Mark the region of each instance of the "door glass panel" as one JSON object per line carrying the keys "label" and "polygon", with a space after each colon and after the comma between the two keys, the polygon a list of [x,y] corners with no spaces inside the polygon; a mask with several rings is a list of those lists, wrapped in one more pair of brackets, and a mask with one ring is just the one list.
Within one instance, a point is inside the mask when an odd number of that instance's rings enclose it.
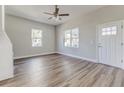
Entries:
{"label": "door glass panel", "polygon": [[116,35],[117,33],[117,27],[115,26],[111,26],[113,27],[102,28],[102,36],[112,35]]}

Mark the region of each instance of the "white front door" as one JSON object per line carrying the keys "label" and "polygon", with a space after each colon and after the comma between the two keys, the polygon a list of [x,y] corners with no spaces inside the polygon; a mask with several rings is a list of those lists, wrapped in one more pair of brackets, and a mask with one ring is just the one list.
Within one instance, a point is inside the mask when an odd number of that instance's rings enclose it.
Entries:
{"label": "white front door", "polygon": [[105,64],[118,67],[122,68],[123,64],[122,66],[123,63],[121,62],[123,61],[122,58],[122,50],[123,52],[122,45],[123,45],[122,40],[122,22],[120,21],[116,21],[118,22],[112,22],[100,25],[99,24],[98,37],[98,50],[99,62]]}

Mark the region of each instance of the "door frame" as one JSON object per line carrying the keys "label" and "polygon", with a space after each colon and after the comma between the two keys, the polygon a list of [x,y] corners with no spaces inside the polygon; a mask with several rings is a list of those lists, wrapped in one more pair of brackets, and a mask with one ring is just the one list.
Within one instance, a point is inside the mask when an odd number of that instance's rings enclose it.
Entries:
{"label": "door frame", "polygon": [[96,25],[96,59],[97,63],[101,63],[101,64],[103,63],[99,62],[99,46],[98,48],[99,44],[99,34],[100,26],[102,25],[111,23],[116,22],[121,22],[122,29],[121,27],[122,35],[122,41],[121,41],[123,45],[122,48],[122,58],[123,64],[122,62],[122,67],[119,67],[123,69],[124,69],[124,20],[115,20],[117,21],[112,21],[100,24]]}

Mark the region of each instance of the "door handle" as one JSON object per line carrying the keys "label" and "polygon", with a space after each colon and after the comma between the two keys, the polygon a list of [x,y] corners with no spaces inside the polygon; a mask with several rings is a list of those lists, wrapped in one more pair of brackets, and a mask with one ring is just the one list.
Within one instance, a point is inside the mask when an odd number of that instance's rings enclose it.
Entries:
{"label": "door handle", "polygon": [[97,47],[101,47],[103,46],[99,46]]}
{"label": "door handle", "polygon": [[121,42],[121,46],[123,46],[124,44],[123,42]]}

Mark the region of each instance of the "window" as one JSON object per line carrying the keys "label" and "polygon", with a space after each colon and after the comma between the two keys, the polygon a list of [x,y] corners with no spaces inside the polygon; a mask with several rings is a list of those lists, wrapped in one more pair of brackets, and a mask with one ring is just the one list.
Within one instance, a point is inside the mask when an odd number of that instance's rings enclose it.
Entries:
{"label": "window", "polygon": [[103,28],[102,30],[102,34],[103,36],[110,35],[116,35],[117,33],[117,27],[116,26],[112,26],[112,27]]}
{"label": "window", "polygon": [[79,46],[79,31],[76,27],[76,29],[72,29],[72,47],[78,48]]}
{"label": "window", "polygon": [[79,30],[80,29],[76,28],[74,29],[73,29],[65,31],[65,38],[64,43],[65,47],[71,47],[78,48],[79,46]]}
{"label": "window", "polygon": [[70,47],[71,45],[71,31],[69,30],[67,31],[65,31],[65,45],[66,47]]}
{"label": "window", "polygon": [[42,45],[42,31],[38,29],[32,29],[32,47],[41,47]]}

